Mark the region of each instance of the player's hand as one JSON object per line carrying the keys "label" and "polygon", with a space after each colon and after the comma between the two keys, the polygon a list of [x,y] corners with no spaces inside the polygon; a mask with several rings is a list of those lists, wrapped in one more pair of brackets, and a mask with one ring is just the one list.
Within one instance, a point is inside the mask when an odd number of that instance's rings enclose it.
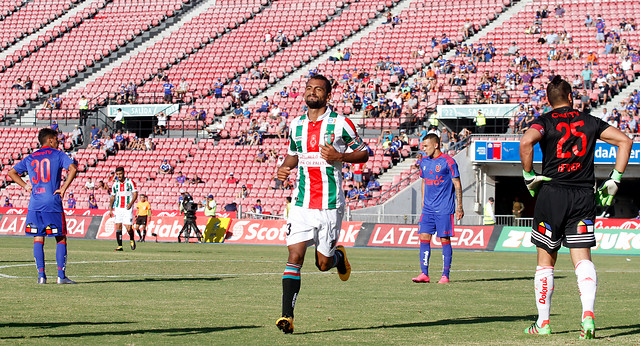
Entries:
{"label": "player's hand", "polygon": [[455,212],[455,216],[457,221],[461,220],[464,216],[464,211],[462,207],[457,207]]}
{"label": "player's hand", "polygon": [[321,156],[322,158],[327,161],[342,161],[342,154],[336,151],[336,149],[330,144],[326,145],[320,145],[321,151],[320,150]]}
{"label": "player's hand", "polygon": [[111,209],[109,212],[109,216],[110,218],[114,216],[113,212]]}
{"label": "player's hand", "polygon": [[622,175],[623,174],[617,171],[618,170],[613,169],[609,176],[609,179],[604,182],[596,192],[596,197],[598,205],[603,206],[610,206],[612,202],[614,196],[617,192]]}
{"label": "player's hand", "polygon": [[32,186],[30,184],[26,184],[24,187],[25,190],[30,194],[32,190]]}
{"label": "player's hand", "polygon": [[533,197],[538,193],[541,183],[546,181],[550,181],[552,179],[545,176],[539,175],[533,170],[531,172],[527,172],[523,170],[523,175],[525,183],[532,197]]}
{"label": "player's hand", "polygon": [[[64,195],[66,191],[67,190],[65,190],[61,188],[56,190],[55,190],[53,194],[55,195],[58,194],[62,197],[64,197]],[[31,191],[31,187],[29,186],[28,190],[29,192]]]}
{"label": "player's hand", "polygon": [[284,166],[282,166],[278,168],[277,175],[277,179],[284,182],[288,177],[290,173],[291,169],[291,168]]}

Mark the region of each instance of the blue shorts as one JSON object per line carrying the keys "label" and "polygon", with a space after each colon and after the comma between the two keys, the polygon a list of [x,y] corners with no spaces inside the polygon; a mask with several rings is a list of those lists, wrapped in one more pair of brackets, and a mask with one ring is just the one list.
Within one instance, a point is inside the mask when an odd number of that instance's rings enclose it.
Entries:
{"label": "blue shorts", "polygon": [[25,234],[33,236],[64,236],[67,234],[65,214],[61,212],[28,211],[25,224]]}
{"label": "blue shorts", "polygon": [[354,174],[354,181],[357,182],[362,182],[363,178],[363,175],[361,174]]}
{"label": "blue shorts", "polygon": [[454,214],[448,214],[422,213],[418,226],[418,234],[425,233],[432,234],[430,235],[436,234],[439,238],[446,237],[454,237]]}

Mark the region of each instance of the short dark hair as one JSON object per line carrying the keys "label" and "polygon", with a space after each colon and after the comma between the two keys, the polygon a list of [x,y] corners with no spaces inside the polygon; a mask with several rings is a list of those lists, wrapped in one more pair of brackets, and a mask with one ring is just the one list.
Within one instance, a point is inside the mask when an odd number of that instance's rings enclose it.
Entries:
{"label": "short dark hair", "polygon": [[320,74],[317,74],[309,78],[309,81],[314,80],[319,80],[324,81],[326,88],[326,93],[329,94],[330,94],[332,90],[332,86],[330,81],[324,76]]}
{"label": "short dark hair", "polygon": [[123,166],[118,166],[115,170],[115,172],[119,172],[120,171],[124,173],[125,170]]}
{"label": "short dark hair", "polygon": [[434,133],[430,133],[426,135],[424,140],[429,140],[433,141],[439,145],[440,145],[440,137],[438,136]]}
{"label": "short dark hair", "polygon": [[38,136],[38,140],[41,145],[45,144],[49,137],[53,137],[57,138],[57,131],[50,128],[43,128],[39,131]]}
{"label": "short dark hair", "polygon": [[559,104],[564,103],[569,101],[569,96],[572,92],[572,88],[570,84],[566,81],[562,79],[561,75],[556,75],[547,86],[547,98],[551,106],[554,106]]}

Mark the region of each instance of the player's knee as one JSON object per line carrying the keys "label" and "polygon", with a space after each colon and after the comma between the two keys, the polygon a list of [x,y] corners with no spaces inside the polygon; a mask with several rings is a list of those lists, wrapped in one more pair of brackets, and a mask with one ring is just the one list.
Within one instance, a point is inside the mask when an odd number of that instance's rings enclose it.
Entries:
{"label": "player's knee", "polygon": [[431,240],[431,234],[426,233],[423,233],[419,234],[419,236],[420,240],[429,241]]}
{"label": "player's knee", "polygon": [[327,271],[331,269],[333,263],[330,263],[329,258],[323,257],[316,259],[316,267],[321,271]]}
{"label": "player's knee", "polygon": [[290,253],[288,259],[288,263],[297,264],[301,265],[303,262],[304,256],[300,254],[296,253]]}

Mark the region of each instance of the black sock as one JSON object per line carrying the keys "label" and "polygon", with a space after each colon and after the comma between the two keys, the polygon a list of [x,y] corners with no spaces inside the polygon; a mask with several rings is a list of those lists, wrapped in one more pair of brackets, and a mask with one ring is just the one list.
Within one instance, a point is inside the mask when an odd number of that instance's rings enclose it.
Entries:
{"label": "black sock", "polygon": [[134,241],[135,240],[135,236],[133,230],[129,231],[127,231],[131,241]]}
{"label": "black sock", "polygon": [[344,260],[344,254],[340,251],[335,251],[334,256],[334,262],[333,266],[337,268],[339,272],[343,274],[346,272],[346,268]]}
{"label": "black sock", "polygon": [[116,231],[116,238],[118,246],[121,247],[122,245],[122,231]]}
{"label": "black sock", "polygon": [[300,273],[301,265],[287,263],[283,276],[282,285],[283,283],[282,308],[282,316],[289,317],[294,317],[294,309],[297,297],[300,290],[301,283],[300,278]]}
{"label": "black sock", "polygon": [[146,231],[145,229],[142,233],[142,240],[144,241],[146,238]]}

